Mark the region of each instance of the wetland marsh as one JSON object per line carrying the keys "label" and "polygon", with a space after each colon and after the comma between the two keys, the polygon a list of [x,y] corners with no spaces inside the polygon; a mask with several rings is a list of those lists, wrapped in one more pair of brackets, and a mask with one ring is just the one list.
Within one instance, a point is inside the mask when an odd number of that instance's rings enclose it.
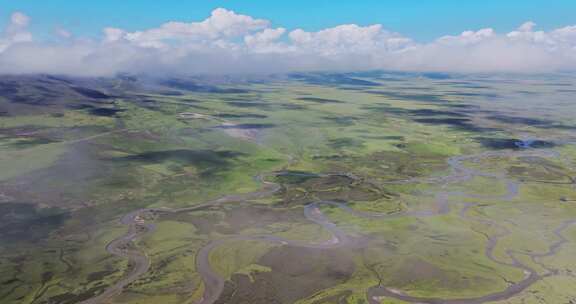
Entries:
{"label": "wetland marsh", "polygon": [[0,84],[0,302],[34,304],[154,304],[312,304],[491,303],[576,303],[576,262],[576,107],[568,87],[576,84],[575,75],[476,75],[376,72],[366,73],[306,73],[235,79],[202,78],[140,79],[136,77],[78,78],[43,76],[1,76]]}

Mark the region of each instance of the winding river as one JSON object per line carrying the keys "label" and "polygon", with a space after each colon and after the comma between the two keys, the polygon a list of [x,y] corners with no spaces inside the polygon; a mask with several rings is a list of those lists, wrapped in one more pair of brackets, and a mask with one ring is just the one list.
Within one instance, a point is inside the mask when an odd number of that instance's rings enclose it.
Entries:
{"label": "winding river", "polygon": [[[530,156],[547,157],[559,157],[559,154],[551,150],[538,150],[529,148],[532,141],[526,140],[519,145],[520,150],[512,151],[485,152],[476,154],[452,157],[446,160],[451,172],[438,179],[441,191],[435,192],[435,206],[429,210],[388,214],[358,211],[351,208],[344,203],[332,201],[324,201],[312,202],[304,207],[304,214],[307,219],[321,226],[332,234],[332,240],[320,242],[308,242],[291,240],[272,235],[238,235],[212,241],[199,250],[196,259],[196,268],[204,283],[203,297],[196,304],[214,304],[224,290],[225,279],[213,270],[209,261],[209,256],[212,250],[231,240],[253,240],[300,247],[326,249],[357,245],[358,239],[350,236],[320,211],[322,206],[336,207],[354,216],[373,219],[386,219],[409,216],[422,217],[430,217],[450,213],[451,209],[450,198],[490,199],[513,200],[518,194],[519,184],[502,174],[490,173],[467,167],[463,163],[467,161],[477,161],[485,158]],[[471,217],[467,211],[475,205],[467,203],[458,215],[470,221],[478,221],[498,228],[503,232],[487,237],[485,256],[492,261],[501,265],[520,269],[525,275],[523,279],[517,282],[509,282],[509,286],[505,289],[474,298],[450,299],[415,297],[394,289],[379,285],[368,288],[366,295],[370,304],[379,304],[382,297],[392,298],[412,303],[477,304],[508,299],[517,295],[545,277],[556,274],[557,270],[548,267],[540,262],[542,258],[555,255],[568,240],[561,233],[576,223],[576,219],[564,222],[553,231],[558,240],[549,246],[548,251],[541,253],[521,253],[531,258],[533,262],[543,267],[548,272],[541,274],[518,259],[512,249],[505,252],[510,261],[502,261],[493,254],[499,240],[510,233],[506,227],[488,219]],[[120,293],[127,286],[149,270],[150,260],[144,253],[133,246],[133,242],[153,230],[154,226],[145,220],[147,215],[154,214],[189,212],[216,205],[231,202],[245,201],[269,196],[277,192],[282,186],[265,180],[267,175],[261,175],[257,177],[262,185],[261,189],[252,193],[227,196],[192,207],[178,209],[158,208],[141,209],[127,214],[121,219],[121,223],[129,227],[127,232],[107,245],[106,250],[111,254],[128,259],[131,266],[122,279],[99,295],[85,301],[81,304],[99,304]],[[444,191],[448,185],[465,182],[476,177],[485,177],[494,179],[506,186],[506,193],[499,195],[483,195]],[[399,183],[416,182],[413,180],[399,181]],[[349,174],[337,174],[355,178]]]}

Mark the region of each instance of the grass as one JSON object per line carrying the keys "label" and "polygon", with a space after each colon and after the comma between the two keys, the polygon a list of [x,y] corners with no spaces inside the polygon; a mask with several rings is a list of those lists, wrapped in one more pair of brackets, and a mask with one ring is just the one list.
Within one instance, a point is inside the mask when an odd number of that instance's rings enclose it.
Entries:
{"label": "grass", "polygon": [[[195,270],[195,252],[206,242],[205,238],[199,235],[193,225],[187,223],[175,221],[159,221],[155,226],[155,231],[142,239],[138,244],[147,254],[151,260],[151,268],[149,272],[129,286],[127,297],[117,297],[117,301],[121,303],[152,303],[159,300],[171,302],[183,300],[183,296],[192,294],[201,287],[201,280]],[[154,293],[155,297],[142,297],[142,293]],[[166,291],[177,287],[178,293]]]}
{"label": "grass", "polygon": [[2,167],[0,174],[0,181],[5,181],[34,171],[52,165],[65,150],[65,146],[57,143],[47,144],[34,147],[23,150],[13,151],[0,151],[0,167]]}
{"label": "grass", "polygon": [[251,275],[252,271],[260,272],[268,268],[260,265],[255,265],[258,259],[271,248],[275,246],[273,245],[256,241],[230,241],[218,247],[211,252],[209,257],[210,263],[215,271],[223,277],[228,279],[235,273],[245,273],[248,271]]}

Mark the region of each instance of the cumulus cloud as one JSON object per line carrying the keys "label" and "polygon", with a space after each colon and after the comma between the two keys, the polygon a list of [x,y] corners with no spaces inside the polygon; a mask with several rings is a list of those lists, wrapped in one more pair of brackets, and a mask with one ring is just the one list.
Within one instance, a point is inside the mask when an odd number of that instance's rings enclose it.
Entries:
{"label": "cumulus cloud", "polygon": [[495,36],[495,31],[491,28],[482,29],[477,31],[467,31],[463,32],[459,35],[455,36],[444,36],[438,39],[437,42],[438,44],[455,45],[473,45],[487,40]]}
{"label": "cumulus cloud", "polygon": [[290,32],[289,36],[293,44],[299,48],[310,51],[323,53],[329,55],[347,53],[370,53],[375,50],[384,51],[392,51],[399,50],[411,44],[411,40],[403,37],[401,35],[383,30],[382,25],[373,25],[364,27],[353,24],[346,24],[326,29],[316,32],[309,32],[299,29]]}
{"label": "cumulus cloud", "polygon": [[260,32],[250,35],[245,36],[244,39],[245,44],[249,47],[253,47],[257,46],[268,45],[276,41],[286,32],[286,28],[278,28],[274,29],[268,28]]}
{"label": "cumulus cloud", "polygon": [[134,32],[112,27],[103,28],[101,39],[90,39],[74,36],[64,29],[58,29],[55,40],[36,41],[28,29],[31,19],[21,12],[13,13],[9,23],[0,35],[0,73],[53,73],[91,76],[112,75],[122,72],[135,73],[176,73],[183,74],[206,73],[269,73],[312,70],[355,70],[378,69],[477,72],[505,71],[510,72],[544,72],[576,69],[576,26],[568,26],[550,31],[540,31],[534,22],[528,21],[509,33],[498,33],[492,28],[465,31],[460,34],[440,37],[432,42],[420,43],[400,34],[387,30],[380,24],[365,26],[346,24],[311,32],[303,29],[288,30],[282,27],[273,27],[270,21],[237,13],[218,7],[205,20],[189,22],[168,22],[154,28]]}
{"label": "cumulus cloud", "polygon": [[198,43],[203,44],[222,43],[223,39],[227,39],[249,34],[255,31],[265,29],[269,26],[269,21],[261,19],[256,19],[249,16],[236,14],[237,13],[221,8],[214,10],[208,18],[203,21],[186,23],[182,22],[167,22],[159,27],[143,31],[129,32],[114,28],[109,28],[104,31],[108,41],[124,40],[139,46],[146,47],[163,48],[169,46],[168,42],[173,43],[177,42],[184,43]]}

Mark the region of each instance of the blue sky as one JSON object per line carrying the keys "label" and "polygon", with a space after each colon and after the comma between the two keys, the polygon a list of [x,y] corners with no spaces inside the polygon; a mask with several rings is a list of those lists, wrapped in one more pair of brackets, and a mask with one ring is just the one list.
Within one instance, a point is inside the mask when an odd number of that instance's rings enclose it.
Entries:
{"label": "blue sky", "polygon": [[61,26],[76,34],[92,36],[99,35],[102,28],[108,26],[120,27],[129,30],[138,30],[154,27],[166,21],[198,21],[208,16],[211,10],[217,7],[224,7],[240,13],[271,20],[273,24],[291,29],[300,28],[311,31],[346,23],[365,25],[377,23],[383,24],[386,28],[421,41],[428,41],[443,35],[459,33],[464,30],[491,27],[501,32],[510,31],[523,22],[529,20],[536,22],[540,28],[546,30],[576,23],[576,0],[391,0],[315,0],[294,0],[284,1],[262,0],[243,1],[237,0],[166,0],[162,1],[142,0],[107,0],[87,1],[55,0],[0,0],[0,23],[5,25],[11,12],[18,10],[24,12],[33,19],[31,28],[34,33],[49,33]]}

